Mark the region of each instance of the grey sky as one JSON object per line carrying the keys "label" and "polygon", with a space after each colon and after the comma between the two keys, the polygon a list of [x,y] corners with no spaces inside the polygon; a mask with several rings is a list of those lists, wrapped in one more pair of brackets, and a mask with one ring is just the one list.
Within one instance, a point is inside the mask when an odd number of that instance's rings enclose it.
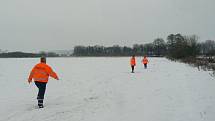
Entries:
{"label": "grey sky", "polygon": [[215,0],[0,0],[0,49],[15,51],[13,50],[28,51],[55,50],[62,49],[70,49],[76,45],[94,45],[96,44],[108,46],[116,44],[131,46],[136,43],[143,43],[152,42],[155,38],[160,37],[164,38],[171,33],[181,33],[186,35],[197,34],[200,38],[200,40],[215,39],[215,16],[213,12],[215,11]]}

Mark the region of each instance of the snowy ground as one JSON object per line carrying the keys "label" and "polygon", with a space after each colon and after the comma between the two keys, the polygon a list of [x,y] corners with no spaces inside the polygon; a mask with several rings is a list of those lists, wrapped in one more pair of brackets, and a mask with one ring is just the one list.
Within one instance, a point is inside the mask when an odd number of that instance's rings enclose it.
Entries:
{"label": "snowy ground", "polygon": [[144,69],[140,63],[141,58],[137,58],[138,64],[134,74],[130,73],[129,58],[48,58],[48,62],[58,74],[61,80],[57,81],[50,78],[47,88],[45,99],[45,109],[35,109],[37,101],[36,102],[37,89],[34,84],[28,85],[27,80],[30,69],[40,60],[36,59],[0,59],[0,121],[215,121],[215,78],[210,76],[209,72],[200,71],[196,68],[194,68],[182,63],[172,62],[164,58],[149,58],[149,69]]}

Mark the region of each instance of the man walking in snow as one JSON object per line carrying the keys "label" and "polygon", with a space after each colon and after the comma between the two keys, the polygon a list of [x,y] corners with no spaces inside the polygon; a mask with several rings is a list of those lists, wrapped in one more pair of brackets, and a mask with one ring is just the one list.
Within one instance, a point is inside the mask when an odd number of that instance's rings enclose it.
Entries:
{"label": "man walking in snow", "polygon": [[134,54],[131,58],[130,63],[132,69],[132,73],[134,73],[134,68],[136,65],[136,61],[135,56]]}
{"label": "man walking in snow", "polygon": [[145,70],[147,68],[148,60],[146,56],[147,55],[145,55],[142,61],[142,62],[144,65]]}
{"label": "man walking in snow", "polygon": [[38,93],[37,97],[38,103],[39,108],[43,108],[43,104],[44,96],[46,88],[46,85],[48,81],[49,76],[50,76],[56,79],[56,80],[60,80],[59,79],[57,75],[52,69],[49,65],[46,64],[46,59],[45,57],[41,57],[40,59],[40,63],[39,63],[36,65],[35,65],[30,74],[28,79],[29,85],[32,81],[33,78],[35,83],[35,84],[39,90]]}

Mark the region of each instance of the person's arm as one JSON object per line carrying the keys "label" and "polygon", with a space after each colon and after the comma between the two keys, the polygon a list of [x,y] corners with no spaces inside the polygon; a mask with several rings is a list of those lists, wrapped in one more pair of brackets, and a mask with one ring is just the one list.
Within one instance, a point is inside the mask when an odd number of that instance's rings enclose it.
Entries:
{"label": "person's arm", "polygon": [[57,79],[55,80],[59,80],[59,79],[57,75],[52,69],[52,68],[48,66],[47,69],[47,71],[50,77],[51,76],[53,78]]}
{"label": "person's arm", "polygon": [[35,68],[34,70],[35,67],[31,70],[31,71],[28,78],[28,83],[31,83],[32,81],[33,76],[35,71]]}
{"label": "person's arm", "polygon": [[136,66],[136,59],[134,59],[134,66]]}

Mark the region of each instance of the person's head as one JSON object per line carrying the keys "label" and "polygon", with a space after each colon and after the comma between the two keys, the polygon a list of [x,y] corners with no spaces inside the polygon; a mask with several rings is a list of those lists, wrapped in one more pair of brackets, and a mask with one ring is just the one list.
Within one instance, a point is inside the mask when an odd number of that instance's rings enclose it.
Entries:
{"label": "person's head", "polygon": [[41,63],[46,63],[46,58],[45,57],[41,57],[40,59]]}
{"label": "person's head", "polygon": [[146,58],[146,55],[144,55],[144,58]]}
{"label": "person's head", "polygon": [[133,59],[135,56],[136,55],[132,55]]}

